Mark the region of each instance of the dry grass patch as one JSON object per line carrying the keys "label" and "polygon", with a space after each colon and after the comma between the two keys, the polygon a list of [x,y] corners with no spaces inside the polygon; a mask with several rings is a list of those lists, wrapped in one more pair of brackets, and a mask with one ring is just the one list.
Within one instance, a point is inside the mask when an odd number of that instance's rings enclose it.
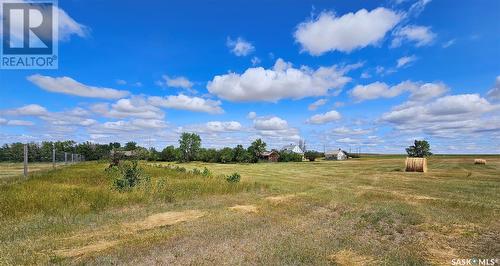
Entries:
{"label": "dry grass patch", "polygon": [[118,244],[121,241],[115,240],[113,241],[102,241],[82,247],[67,249],[58,250],[54,252],[57,256],[64,257],[79,257],[89,253],[93,253],[102,251],[112,247]]}
{"label": "dry grass patch", "polygon": [[202,211],[196,210],[187,210],[189,211],[172,212],[168,212],[155,214],[148,217],[142,221],[131,223],[125,224],[124,226],[132,230],[136,231],[153,229],[154,228],[166,226],[170,226],[178,223],[185,222],[197,219],[203,217],[207,213]]}
{"label": "dry grass patch", "polygon": [[266,197],[265,199],[269,201],[274,204],[278,204],[283,203],[289,201],[297,196],[292,194],[290,195],[286,195],[274,196]]}
{"label": "dry grass patch", "polygon": [[331,261],[336,263],[340,265],[353,266],[369,265],[373,265],[376,264],[374,258],[370,256],[363,256],[356,253],[350,250],[342,250],[338,252],[329,256],[329,258]]}
{"label": "dry grass patch", "polygon": [[228,208],[231,209],[229,210],[235,211],[247,213],[256,213],[258,212],[258,208],[254,205],[236,205]]}

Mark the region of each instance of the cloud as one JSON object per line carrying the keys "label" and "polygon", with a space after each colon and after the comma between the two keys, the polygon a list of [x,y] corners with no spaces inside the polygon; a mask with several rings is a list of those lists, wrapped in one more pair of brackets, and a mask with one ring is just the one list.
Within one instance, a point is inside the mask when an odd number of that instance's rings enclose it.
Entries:
{"label": "cloud", "polygon": [[397,62],[397,66],[395,67],[399,68],[406,67],[413,62],[415,62],[417,59],[418,58],[414,55],[410,56],[404,56],[398,59]]}
{"label": "cloud", "polygon": [[71,37],[72,35],[76,35],[83,38],[87,37],[89,35],[90,29],[86,26],[77,22],[72,18],[63,10],[59,8],[58,9],[59,30],[58,35],[59,33],[59,39],[64,41],[68,41]]}
{"label": "cloud", "polygon": [[457,39],[452,39],[442,44],[443,49],[444,48],[447,48],[455,44],[456,40]]}
{"label": "cloud", "polygon": [[499,110],[500,106],[493,105],[477,94],[462,94],[441,97],[429,103],[423,104],[404,104],[397,106],[391,111],[382,115],[381,121],[394,124],[396,129],[402,131],[421,131],[430,135],[436,135],[444,137],[451,137],[459,134],[463,138],[463,134],[496,131],[500,131],[500,123],[496,123],[500,120],[499,116],[484,116],[493,112]]}
{"label": "cloud", "polygon": [[184,127],[180,127],[178,131],[180,132],[185,131],[191,132],[211,134],[218,133],[224,133],[237,132],[242,131],[243,127],[239,122],[235,121],[210,121],[204,124],[188,126]]}
{"label": "cloud", "polygon": [[363,72],[360,76],[360,78],[365,79],[371,78],[371,75],[367,72]]}
{"label": "cloud", "polygon": [[[411,91],[410,100],[419,102],[428,100],[442,95],[449,91],[449,88],[443,83],[426,83],[414,88]],[[411,86],[408,87],[411,88]]]}
{"label": "cloud", "polygon": [[[60,41],[70,41],[72,34],[80,37],[85,38],[89,35],[90,29],[86,26],[77,22],[71,17],[63,10],[59,8],[55,8],[58,16],[58,37]],[[23,36],[16,34],[23,32],[23,27],[24,23],[21,16],[14,16],[11,20],[11,28],[14,29],[11,36],[17,41],[20,41],[24,39]],[[3,21],[3,18],[0,14],[0,20]],[[2,33],[3,29],[0,28],[0,34]],[[46,12],[44,9],[40,12]]]}
{"label": "cloud", "polygon": [[247,118],[250,119],[255,119],[257,116],[256,112],[250,112],[247,114]]}
{"label": "cloud", "polygon": [[225,112],[220,106],[222,102],[202,98],[198,97],[192,97],[181,94],[177,95],[178,96],[172,95],[164,97],[152,96],[148,98],[149,103],[154,106],[176,109],[192,111],[197,112],[204,112],[214,114],[220,114]]}
{"label": "cloud", "polygon": [[320,55],[329,51],[335,51],[348,52],[365,47],[369,45],[375,45],[384,38],[387,32],[391,30],[401,19],[401,15],[389,9],[383,8],[377,8],[369,12],[364,8],[354,13],[349,13],[337,18],[333,12],[323,12],[315,19],[299,24],[294,35],[297,42],[301,44],[303,51],[307,51],[312,55]]}
{"label": "cloud", "polygon": [[34,124],[33,122],[24,120],[9,120],[6,124],[6,125],[11,126],[33,126]]}
{"label": "cloud", "polygon": [[261,62],[260,58],[259,58],[255,56],[251,59],[251,62],[254,67],[255,66],[261,63]]}
{"label": "cloud", "polygon": [[333,134],[338,135],[363,135],[367,134],[371,132],[371,130],[365,129],[359,129],[361,128],[354,129],[348,128],[344,126],[336,128],[335,127],[332,131]]}
{"label": "cloud", "polygon": [[386,83],[380,82],[376,82],[366,85],[358,85],[352,89],[350,93],[352,97],[356,99],[356,101],[360,102],[366,100],[371,100],[379,98],[391,98],[400,95],[404,90],[403,86],[399,86],[389,87]]}
{"label": "cloud", "polygon": [[78,82],[71,78],[67,77],[63,77],[55,78],[47,76],[46,77],[38,74],[27,77],[28,80],[36,85],[41,88],[47,91],[72,95],[83,97],[94,98],[113,99],[117,99],[128,96],[131,93],[127,91],[113,89],[109,88],[89,86]]}
{"label": "cloud", "polygon": [[425,8],[427,4],[431,2],[431,0],[417,0],[410,8],[407,13],[409,15],[415,17],[419,16],[423,11]]}
{"label": "cloud", "polygon": [[195,84],[185,77],[181,76],[177,77],[170,77],[167,75],[163,75],[162,78],[163,80],[158,81],[157,84],[163,87],[183,88],[184,89],[191,90],[194,85]]}
{"label": "cloud", "polygon": [[226,44],[229,49],[230,47],[230,51],[237,56],[246,56],[253,52],[256,48],[249,42],[240,37],[239,37],[235,40],[233,40],[229,37],[228,36]]}
{"label": "cloud", "polygon": [[314,115],[307,120],[307,123],[314,124],[324,124],[330,122],[336,121],[341,119],[341,114],[336,111],[332,110],[323,114],[320,114]]}
{"label": "cloud", "polygon": [[415,42],[415,44],[417,47],[429,45],[435,40],[436,34],[431,31],[430,27],[411,25],[406,26],[395,30],[393,33],[394,38],[391,43],[391,47],[394,48],[399,47],[405,41]]}
{"label": "cloud", "polygon": [[287,121],[275,116],[271,116],[273,117],[260,117],[255,119],[254,122],[254,128],[258,130],[283,130],[288,128],[288,124]]}
{"label": "cloud", "polygon": [[328,100],[326,99],[319,99],[308,106],[308,110],[313,111],[317,110],[320,106],[322,106],[326,104]]}
{"label": "cloud", "polygon": [[36,104],[30,104],[15,109],[9,110],[2,112],[8,115],[19,116],[41,116],[49,114],[46,108]]}
{"label": "cloud", "polygon": [[127,118],[132,117],[146,119],[160,119],[164,117],[164,113],[158,108],[152,105],[145,99],[142,97],[136,96],[129,99],[121,99],[116,102],[110,106],[108,103],[101,103],[95,104],[91,106],[91,110],[95,113],[109,118]]}
{"label": "cloud", "polygon": [[299,99],[310,96],[322,96],[327,94],[331,90],[339,90],[352,79],[344,76],[346,69],[340,69],[336,66],[326,67],[320,67],[314,70],[304,66],[300,68],[294,68],[291,63],[287,62],[280,58],[276,62],[272,69],[265,69],[261,67],[251,68],[247,69],[243,74],[232,73],[216,76],[208,83],[207,88],[210,93],[214,94],[223,99],[234,101],[265,101],[274,102],[286,98]]}
{"label": "cloud", "polygon": [[405,81],[391,87],[385,83],[381,82],[376,82],[366,85],[358,85],[350,91],[350,95],[358,102],[382,98],[393,98],[405,92],[411,92],[410,99],[414,101],[420,101],[430,99],[441,95],[448,91],[448,89],[446,85],[442,83],[421,83],[409,81]]}
{"label": "cloud", "polygon": [[493,88],[492,89],[488,91],[487,96],[490,99],[494,101],[500,101],[500,75],[496,77],[496,82]]}
{"label": "cloud", "polygon": [[120,134],[131,132],[139,132],[143,131],[151,133],[151,130],[158,130],[163,129],[167,127],[165,121],[158,119],[133,119],[129,121],[124,120],[114,121],[110,121],[95,125],[89,128],[89,132],[93,134]]}

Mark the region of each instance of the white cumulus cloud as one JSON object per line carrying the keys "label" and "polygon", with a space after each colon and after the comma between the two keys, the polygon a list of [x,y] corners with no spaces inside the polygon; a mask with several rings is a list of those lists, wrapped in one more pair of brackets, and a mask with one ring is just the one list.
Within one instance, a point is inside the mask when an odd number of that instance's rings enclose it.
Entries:
{"label": "white cumulus cloud", "polygon": [[235,40],[232,39],[228,37],[227,40],[226,44],[230,51],[237,56],[246,56],[253,52],[256,48],[249,42],[240,37],[239,37]]}
{"label": "white cumulus cloud", "polygon": [[243,74],[233,73],[215,76],[208,84],[207,88],[209,92],[218,96],[221,98],[234,101],[264,101],[275,102],[281,99],[287,98],[298,99],[310,96],[322,96],[327,94],[331,90],[336,90],[340,89],[352,79],[344,75],[347,69],[340,69],[336,66],[326,67],[320,67],[315,70],[308,67],[294,68],[291,63],[286,62],[282,59],[278,59],[272,69],[265,69],[261,67],[249,68]]}
{"label": "white cumulus cloud", "polygon": [[83,97],[94,98],[113,99],[117,99],[128,96],[131,92],[109,88],[91,86],[83,84],[69,77],[61,77],[55,78],[36,74],[31,76],[27,77],[28,80],[36,85],[41,88],[47,91],[72,95]]}
{"label": "white cumulus cloud", "polygon": [[397,68],[400,68],[408,66],[408,65],[417,60],[417,57],[414,55],[410,56],[404,56],[398,59],[397,62]]}
{"label": "white cumulus cloud", "polygon": [[194,85],[195,84],[185,77],[181,76],[177,77],[171,77],[167,75],[163,75],[162,78],[163,80],[158,81],[157,84],[163,87],[181,88],[189,90],[194,86]]}
{"label": "white cumulus cloud", "polygon": [[351,90],[350,94],[355,100],[359,102],[367,100],[371,100],[381,98],[392,98],[400,95],[405,92],[410,92],[410,100],[415,101],[420,101],[434,98],[443,94],[449,90],[446,85],[442,83],[423,83],[408,81],[404,81],[396,85],[390,86],[382,82],[376,82],[366,85],[358,85]]}
{"label": "white cumulus cloud", "polygon": [[307,120],[307,123],[314,124],[324,124],[330,122],[337,121],[341,119],[341,114],[338,112],[334,110],[321,114],[318,114],[314,115]]}
{"label": "white cumulus cloud", "polygon": [[320,106],[322,106],[326,104],[328,100],[326,99],[319,99],[308,106],[308,110],[313,111],[317,110]]}
{"label": "white cumulus cloud", "polygon": [[383,39],[387,32],[391,30],[401,19],[401,15],[389,9],[383,8],[377,8],[369,12],[363,8],[355,13],[349,13],[337,18],[333,12],[322,12],[316,19],[299,24],[294,34],[296,41],[300,43],[303,50],[308,52],[313,55],[320,55],[326,52],[331,51],[351,52],[353,50],[376,44]]}
{"label": "white cumulus cloud", "polygon": [[399,47],[405,41],[414,42],[417,47],[429,45],[433,42],[437,35],[431,31],[430,27],[423,26],[410,25],[400,28],[393,32],[394,38],[391,43],[391,48]]}
{"label": "white cumulus cloud", "polygon": [[219,114],[225,112],[221,107],[221,102],[203,98],[197,97],[193,97],[187,96],[183,94],[177,95],[171,95],[164,97],[152,96],[148,98],[149,103],[155,106],[176,109],[192,111],[199,112],[204,112],[214,114]]}
{"label": "white cumulus cloud", "polygon": [[500,75],[496,77],[496,81],[494,87],[490,90],[488,91],[487,95],[489,99],[496,101],[500,101]]}

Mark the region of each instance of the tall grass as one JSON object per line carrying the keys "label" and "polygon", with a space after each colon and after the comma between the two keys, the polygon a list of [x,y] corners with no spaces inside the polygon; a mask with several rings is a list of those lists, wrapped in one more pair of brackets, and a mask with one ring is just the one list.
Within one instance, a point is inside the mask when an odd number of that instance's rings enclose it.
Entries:
{"label": "tall grass", "polygon": [[177,200],[212,194],[230,194],[245,191],[250,191],[262,188],[260,184],[247,182],[235,183],[228,183],[222,176],[207,176],[190,172],[183,172],[169,168],[144,165],[145,173],[151,177],[151,182],[145,183],[130,191],[121,192],[113,188],[113,181],[104,171],[106,164],[87,163],[56,170],[33,174],[25,182],[14,182],[0,186],[0,220],[12,219],[18,217],[40,214],[49,215],[71,215],[84,214],[103,210],[112,207],[118,207],[133,204],[149,203],[154,201],[163,202],[171,202]]}

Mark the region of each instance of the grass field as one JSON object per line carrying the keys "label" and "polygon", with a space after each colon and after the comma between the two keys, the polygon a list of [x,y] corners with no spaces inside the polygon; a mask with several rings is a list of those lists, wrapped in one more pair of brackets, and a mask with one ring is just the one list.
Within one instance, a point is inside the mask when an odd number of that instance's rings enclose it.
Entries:
{"label": "grass field", "polygon": [[103,172],[107,164],[90,162],[32,174],[29,179],[5,178],[0,185],[0,264],[180,264],[231,265],[235,264],[294,265],[304,264],[373,265],[450,265],[453,258],[500,258],[500,156],[488,156],[488,165],[474,165],[470,156],[437,156],[429,159],[429,173],[403,173],[404,156],[371,156],[366,158],[339,162],[329,161],[294,163],[229,164],[207,164],[201,163],[175,164],[189,169],[206,167],[216,174],[240,173],[243,181],[232,185],[220,177],[206,177],[183,173],[161,166],[169,163],[142,163],[146,171],[152,178],[152,185],[127,192],[110,190],[110,181]]}
{"label": "grass field", "polygon": [[[23,164],[21,163],[0,163],[0,180],[3,178],[13,177],[18,176],[23,174],[24,168]],[[51,169],[53,167],[52,163],[29,163],[29,164],[28,168],[29,172],[36,172],[38,171]],[[56,166],[59,167],[64,165],[64,163],[57,163]]]}

